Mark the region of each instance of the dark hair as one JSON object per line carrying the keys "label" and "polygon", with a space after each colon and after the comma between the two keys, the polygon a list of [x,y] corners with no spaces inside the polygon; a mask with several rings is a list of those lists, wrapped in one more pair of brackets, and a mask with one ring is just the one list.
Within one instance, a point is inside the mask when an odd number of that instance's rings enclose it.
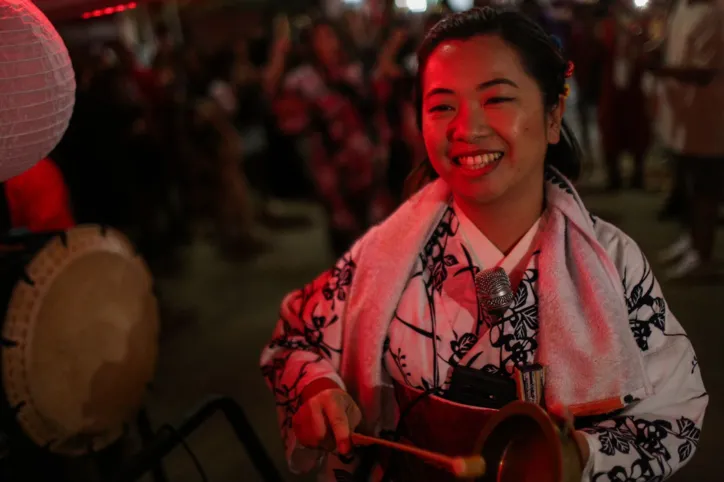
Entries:
{"label": "dark hair", "polygon": [[[565,92],[566,74],[568,64],[558,44],[536,23],[521,13],[509,10],[500,10],[488,7],[481,7],[447,16],[433,27],[426,36],[418,50],[418,67],[415,89],[415,99],[418,126],[422,131],[422,77],[428,60],[435,49],[443,42],[455,39],[467,39],[480,35],[497,35],[518,52],[523,66],[527,73],[534,78],[543,94],[543,102],[546,110],[553,109],[559,102],[560,95]],[[556,144],[550,144],[546,153],[545,163],[556,168],[564,175],[573,180],[579,176],[581,164],[581,150],[569,126],[563,121],[560,141]],[[427,159],[413,169],[406,182],[406,193],[411,194],[438,176]]]}

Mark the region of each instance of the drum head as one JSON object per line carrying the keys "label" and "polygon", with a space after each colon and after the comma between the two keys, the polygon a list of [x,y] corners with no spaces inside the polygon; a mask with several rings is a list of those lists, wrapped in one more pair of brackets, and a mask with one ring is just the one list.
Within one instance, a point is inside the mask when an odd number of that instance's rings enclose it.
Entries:
{"label": "drum head", "polygon": [[152,278],[145,264],[125,237],[117,231],[93,226],[81,226],[55,237],[43,247],[26,267],[27,279],[19,280],[12,292],[2,333],[2,378],[7,401],[16,412],[17,421],[24,433],[36,444],[58,454],[77,455],[102,449],[118,439],[124,430],[124,424],[133,420],[154,373],[157,355],[159,326],[157,302],[152,290]]}
{"label": "drum head", "polygon": [[553,422],[543,409],[535,404],[517,401],[507,405],[491,418],[484,428],[478,442],[478,452],[487,462],[487,473],[478,481],[483,482],[563,482],[563,450],[559,434]]}

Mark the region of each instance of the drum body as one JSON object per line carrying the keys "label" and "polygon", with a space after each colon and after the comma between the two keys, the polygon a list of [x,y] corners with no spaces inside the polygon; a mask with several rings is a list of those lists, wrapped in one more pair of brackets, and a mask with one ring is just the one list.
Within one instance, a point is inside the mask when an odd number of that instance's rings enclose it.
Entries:
{"label": "drum body", "polygon": [[[395,396],[401,412],[404,416],[404,422],[400,427],[400,441],[428,450],[451,456],[465,456],[476,453],[476,445],[480,432],[497,410],[470,406],[458,403],[433,395],[427,395],[421,391],[393,381],[395,389]],[[459,480],[447,471],[433,466],[410,455],[389,452],[384,463],[386,472],[394,482],[454,482]]]}
{"label": "drum body", "polygon": [[6,434],[11,446],[36,446],[54,454],[74,456],[96,452],[105,448],[120,438],[127,424],[135,418],[154,373],[157,356],[159,327],[158,308],[149,271],[128,240],[118,231],[90,225],[77,227],[64,232],[13,237],[0,244],[0,303],[5,302],[7,308],[0,337],[2,384],[2,419],[0,431]]}
{"label": "drum body", "polygon": [[478,482],[580,482],[583,475],[583,467],[578,446],[572,435],[558,426],[540,406],[529,402],[516,401],[505,406],[485,424],[477,444],[476,453],[481,454],[487,463],[487,472]]}
{"label": "drum body", "polygon": [[[448,456],[460,456],[481,455],[486,463],[486,473],[475,482],[580,482],[583,471],[581,456],[576,442],[567,429],[563,430],[539,405],[521,401],[511,402],[499,410],[475,407],[452,402],[433,395],[425,396],[424,392],[394,382],[397,402],[404,417],[404,423],[400,427],[402,442]],[[413,456],[381,451],[380,461],[384,471],[396,482],[451,482],[459,480],[449,472],[435,467]],[[378,455],[372,451],[371,456]]]}

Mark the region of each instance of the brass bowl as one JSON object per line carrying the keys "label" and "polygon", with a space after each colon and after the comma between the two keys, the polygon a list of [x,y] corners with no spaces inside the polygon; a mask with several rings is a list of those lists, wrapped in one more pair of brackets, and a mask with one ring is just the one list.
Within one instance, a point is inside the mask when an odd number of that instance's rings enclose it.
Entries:
{"label": "brass bowl", "polygon": [[562,430],[540,406],[526,402],[513,402],[502,409],[492,417],[483,429],[476,447],[487,463],[487,473],[478,480],[482,482],[580,482],[583,470],[581,455],[572,433],[566,430]]}

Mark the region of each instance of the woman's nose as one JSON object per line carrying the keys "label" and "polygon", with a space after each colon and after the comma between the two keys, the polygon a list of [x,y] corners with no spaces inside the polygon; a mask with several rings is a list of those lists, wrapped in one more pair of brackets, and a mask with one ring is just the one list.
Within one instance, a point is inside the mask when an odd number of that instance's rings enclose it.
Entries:
{"label": "woman's nose", "polygon": [[453,140],[471,142],[478,138],[486,135],[490,129],[484,110],[477,104],[466,106],[460,108],[456,116],[450,124],[450,130],[447,135]]}

